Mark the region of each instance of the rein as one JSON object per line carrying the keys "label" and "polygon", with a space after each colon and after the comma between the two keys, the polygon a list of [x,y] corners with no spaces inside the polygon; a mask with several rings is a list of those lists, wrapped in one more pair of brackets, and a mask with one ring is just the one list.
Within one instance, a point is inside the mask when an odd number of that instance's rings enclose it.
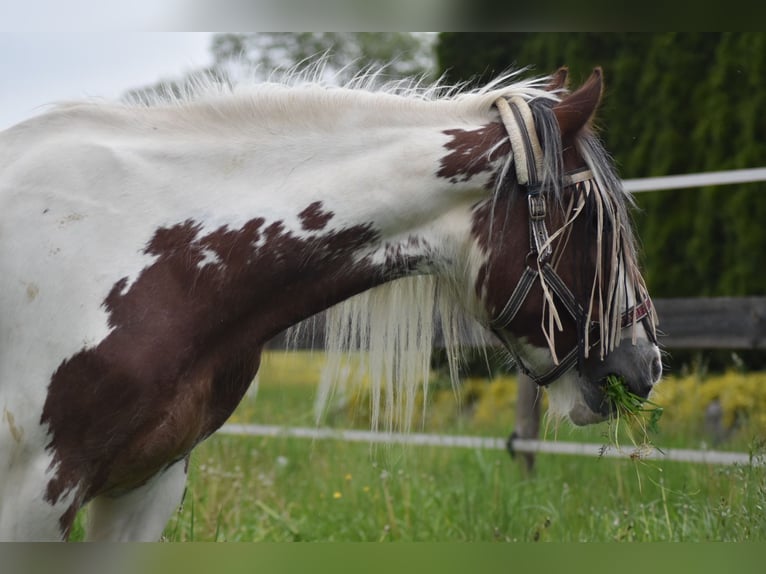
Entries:
{"label": "rein", "polygon": [[[518,184],[526,190],[529,218],[530,251],[526,259],[526,266],[517,285],[502,310],[490,322],[491,329],[505,344],[520,370],[539,386],[546,386],[577,365],[580,349],[588,350],[599,344],[599,322],[590,319],[590,314],[579,303],[573,293],[551,265],[552,241],[562,230],[550,236],[546,224],[546,199],[540,175],[543,170],[543,153],[534,124],[532,113],[526,101],[519,97],[514,97],[509,100],[500,97],[495,103],[510,139]],[[503,334],[501,330],[509,325],[515,318],[533,286],[538,279],[545,295],[552,292],[577,324],[579,332],[577,345],[559,361],[551,344],[555,367],[539,375],[526,366],[516,348]],[[638,304],[632,306],[621,314],[620,329],[646,321],[652,312],[652,300],[647,296]],[[572,171],[564,175],[562,187],[577,186],[580,191],[587,193],[598,184],[591,169]],[[551,308],[552,318],[560,325],[557,310]],[[644,323],[647,332],[651,338],[654,331]],[[537,266],[530,265],[533,260]]]}

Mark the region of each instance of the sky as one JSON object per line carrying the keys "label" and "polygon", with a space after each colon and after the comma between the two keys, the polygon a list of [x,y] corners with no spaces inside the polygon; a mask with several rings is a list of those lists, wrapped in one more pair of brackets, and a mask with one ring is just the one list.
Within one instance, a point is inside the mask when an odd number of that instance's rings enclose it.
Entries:
{"label": "sky", "polygon": [[130,89],[152,84],[162,79],[178,78],[186,72],[210,64],[212,60],[209,49],[213,34],[201,32],[142,32],[107,31],[103,32],[0,32],[0,130],[43,111],[46,105],[64,100],[91,98],[116,99]]}
{"label": "sky", "polygon": [[388,3],[364,2],[360,0],[197,0],[133,0],[129,2],[102,0],[0,0],[0,131],[44,110],[44,105],[67,99],[88,97],[117,98],[129,89],[150,85],[162,79],[175,78],[210,63],[209,46],[213,33],[190,30],[217,30],[229,32],[336,30],[367,30],[399,29],[396,24],[387,22],[394,16],[405,23],[422,22],[429,29],[425,18],[415,19],[415,15],[444,14],[434,6],[443,0],[392,0]]}

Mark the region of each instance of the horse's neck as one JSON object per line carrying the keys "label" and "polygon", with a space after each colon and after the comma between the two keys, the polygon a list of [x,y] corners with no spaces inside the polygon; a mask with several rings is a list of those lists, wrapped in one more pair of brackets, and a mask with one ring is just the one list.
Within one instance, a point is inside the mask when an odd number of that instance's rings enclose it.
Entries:
{"label": "horse's neck", "polygon": [[[200,201],[211,200],[215,205],[202,206],[213,217],[229,218],[232,225],[253,214],[280,221],[292,229],[300,229],[303,223],[297,215],[310,206],[320,202],[324,212],[333,212],[328,226],[335,229],[362,224],[373,224],[384,239],[431,224],[440,215],[466,202],[466,193],[474,193],[473,202],[480,198],[481,182],[451,181],[437,175],[448,152],[445,147],[451,139],[446,133],[450,126],[402,126],[370,125],[362,122],[342,125],[332,130],[295,127],[286,130],[281,126],[255,130],[252,135],[243,134],[224,140],[219,137],[201,138],[180,151],[176,163],[185,181],[193,180],[195,187],[209,186],[207,193],[197,192]],[[169,160],[165,143],[161,142],[157,151],[161,164]],[[182,187],[179,191],[186,196],[192,195]]]}
{"label": "horse's neck", "polygon": [[[304,109],[298,118],[259,118],[250,124],[244,116],[238,124],[216,118],[215,112],[204,118],[164,116],[161,111],[119,112],[116,117],[85,116],[79,137],[56,147],[70,165],[75,154],[83,162],[103,161],[98,170],[84,170],[74,194],[91,193],[94,204],[103,204],[104,226],[113,211],[120,218],[112,223],[125,230],[121,240],[145,244],[155,266],[174,261],[197,295],[209,290],[223,321],[228,307],[232,317],[244,310],[255,316],[268,316],[267,336],[359,292],[398,277],[439,271],[463,254],[470,239],[471,207],[487,193],[491,169],[474,170],[469,155],[479,156],[492,139],[484,133],[457,146],[457,135],[485,129],[453,118],[439,121],[435,113],[408,113],[406,122],[399,117],[387,118],[356,108],[346,115],[335,113],[333,122],[311,120]],[[122,294],[139,282],[136,270],[126,270],[127,280],[113,293]],[[56,130],[65,139],[70,131]],[[76,110],[66,110],[65,116],[73,116]]]}
{"label": "horse's neck", "polygon": [[[259,275],[272,275],[272,284],[260,283],[258,296],[269,302],[273,323],[270,330],[275,332],[355,294],[395,278],[407,275],[439,272],[455,259],[470,239],[471,207],[486,192],[481,181],[438,175],[449,152],[449,126],[413,126],[351,125],[331,131],[306,129],[264,138],[260,133],[255,140],[202,151],[191,161],[201,182],[207,180],[215,198],[204,220],[202,233],[213,233],[223,225],[236,231],[258,224],[259,234],[251,263]],[[225,175],[223,186],[219,180],[222,171]]]}

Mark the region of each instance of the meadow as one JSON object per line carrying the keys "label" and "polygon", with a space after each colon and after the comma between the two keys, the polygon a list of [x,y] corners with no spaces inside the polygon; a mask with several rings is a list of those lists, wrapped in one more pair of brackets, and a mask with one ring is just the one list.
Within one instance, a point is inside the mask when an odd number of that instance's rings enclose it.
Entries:
{"label": "meadow", "polygon": [[[164,541],[501,541],[766,541],[766,467],[757,465],[715,466],[658,461],[538,455],[535,473],[529,474],[504,451],[435,447],[389,446],[278,437],[246,437],[217,434],[198,447],[192,458],[185,502],[165,529]],[[659,447],[711,448],[751,452],[754,457],[764,456],[763,409],[757,408],[764,390],[763,375],[728,374],[723,381],[696,375],[668,379],[655,399],[666,408],[652,442]],[[258,382],[233,416],[231,421],[292,426],[315,426],[313,406],[322,355],[271,353],[265,358]],[[458,396],[437,381],[425,420],[417,420],[413,431],[504,437],[514,424],[515,377],[509,376],[491,380],[467,380]],[[350,397],[330,413],[323,425],[368,428],[364,397]],[[613,443],[607,424],[581,429],[547,425],[546,440]],[[708,430],[701,399],[722,403],[726,432]],[[80,519],[73,538],[83,536]]]}

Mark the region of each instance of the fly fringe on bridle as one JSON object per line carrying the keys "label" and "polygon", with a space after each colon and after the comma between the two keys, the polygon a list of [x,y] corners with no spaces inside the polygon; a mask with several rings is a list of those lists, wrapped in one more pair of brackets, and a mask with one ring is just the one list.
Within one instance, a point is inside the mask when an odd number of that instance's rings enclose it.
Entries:
{"label": "fly fringe on bridle", "polygon": [[[648,300],[648,291],[640,274],[627,231],[628,223],[624,220],[612,194],[620,190],[610,190],[601,182],[596,169],[586,160],[590,169],[569,174],[544,174],[545,147],[540,143],[529,103],[521,97],[499,98],[495,103],[506,130],[512,151],[512,158],[518,184],[526,188],[530,199],[530,251],[534,256],[543,297],[541,327],[555,364],[560,364],[555,347],[555,333],[564,329],[556,300],[557,289],[550,284],[549,273],[543,273],[543,267],[549,265],[555,273],[562,259],[575,221],[586,212],[594,218],[596,262],[583,321],[581,338],[582,356],[587,359],[592,347],[598,346],[599,354],[602,359],[619,344],[623,325],[623,313],[638,301]],[[574,192],[563,207],[563,224],[549,235],[544,216],[550,192],[544,182],[560,179],[562,187],[573,186]],[[649,328],[653,336],[656,317],[653,310],[649,315]],[[598,340],[592,341],[590,325],[598,325]],[[636,320],[634,320],[632,338],[636,341]],[[539,210],[542,215],[536,217],[532,210]]]}

